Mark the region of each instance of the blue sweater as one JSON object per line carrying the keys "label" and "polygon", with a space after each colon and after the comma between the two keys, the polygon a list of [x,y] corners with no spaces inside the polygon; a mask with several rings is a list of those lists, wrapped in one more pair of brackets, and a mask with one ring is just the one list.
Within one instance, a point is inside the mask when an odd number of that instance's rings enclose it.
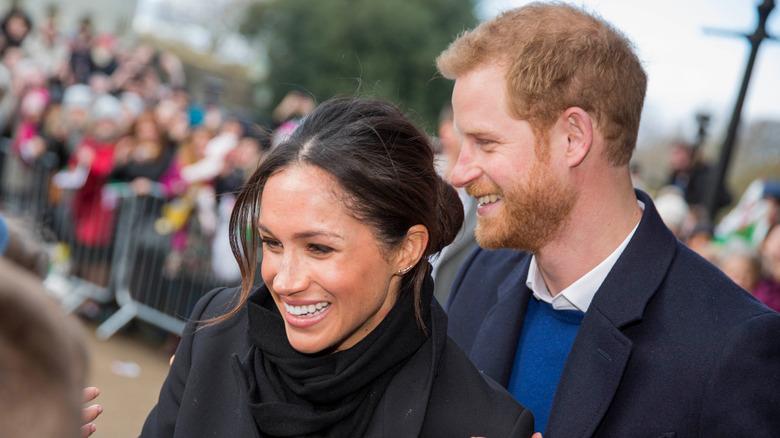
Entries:
{"label": "blue sweater", "polygon": [[530,409],[535,419],[535,431],[544,432],[553,399],[563,367],[575,337],[584,317],[584,312],[572,310],[554,310],[552,305],[536,299],[531,296],[514,361],[512,373],[507,389],[520,403]]}

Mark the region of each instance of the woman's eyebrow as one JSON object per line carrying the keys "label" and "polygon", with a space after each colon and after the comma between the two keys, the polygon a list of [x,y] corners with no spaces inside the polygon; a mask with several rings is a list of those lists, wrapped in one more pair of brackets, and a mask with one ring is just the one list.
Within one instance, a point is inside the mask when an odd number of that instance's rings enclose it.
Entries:
{"label": "woman's eyebrow", "polygon": [[[313,237],[322,236],[328,237],[340,240],[345,240],[342,236],[336,233],[331,232],[322,230],[320,231],[315,230],[311,231],[308,231],[296,233],[293,236],[294,239],[304,239]],[[261,224],[258,224],[258,228],[263,232],[270,235],[275,235],[270,230]]]}
{"label": "woman's eyebrow", "polygon": [[320,236],[323,236],[343,240],[343,237],[340,235],[335,233],[324,231],[309,231],[305,232],[295,233],[292,238],[298,239],[302,239]]}

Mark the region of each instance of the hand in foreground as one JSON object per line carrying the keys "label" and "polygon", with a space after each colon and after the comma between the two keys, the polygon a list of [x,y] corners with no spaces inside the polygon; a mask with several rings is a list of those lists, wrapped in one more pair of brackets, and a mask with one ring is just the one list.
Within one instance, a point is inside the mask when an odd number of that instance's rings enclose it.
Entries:
{"label": "hand in foreground", "polygon": [[[96,426],[92,423],[103,411],[102,405],[94,404],[88,407],[87,407],[82,410],[82,421],[83,425],[81,427],[82,437],[86,438],[92,435],[96,430]],[[83,402],[87,403],[95,399],[100,393],[99,389],[95,387],[88,387],[83,390]]]}

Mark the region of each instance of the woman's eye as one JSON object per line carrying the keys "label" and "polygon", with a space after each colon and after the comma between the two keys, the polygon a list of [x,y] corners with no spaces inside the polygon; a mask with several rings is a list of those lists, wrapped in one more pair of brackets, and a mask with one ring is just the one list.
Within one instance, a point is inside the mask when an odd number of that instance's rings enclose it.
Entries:
{"label": "woman's eye", "polygon": [[278,241],[274,239],[264,238],[260,239],[262,240],[263,246],[269,249],[273,249],[280,248],[282,244]]}
{"label": "woman's eye", "polygon": [[320,255],[329,254],[329,253],[333,252],[333,248],[324,245],[314,244],[310,244],[308,247],[311,252]]}

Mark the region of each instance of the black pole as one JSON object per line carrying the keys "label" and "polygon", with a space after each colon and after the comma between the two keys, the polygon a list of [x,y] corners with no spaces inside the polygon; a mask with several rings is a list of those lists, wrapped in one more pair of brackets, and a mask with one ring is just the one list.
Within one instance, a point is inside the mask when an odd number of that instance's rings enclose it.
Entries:
{"label": "black pole", "polygon": [[735,143],[743,106],[757,53],[761,42],[768,37],[765,26],[767,19],[775,5],[773,0],[764,0],[762,4],[758,6],[758,12],[759,18],[757,27],[753,34],[745,36],[751,44],[751,49],[739,94],[734,107],[726,138],[724,142],[716,171],[712,176],[711,182],[705,200],[710,219],[714,221],[718,210],[721,206],[719,203],[724,186],[724,182]]}

